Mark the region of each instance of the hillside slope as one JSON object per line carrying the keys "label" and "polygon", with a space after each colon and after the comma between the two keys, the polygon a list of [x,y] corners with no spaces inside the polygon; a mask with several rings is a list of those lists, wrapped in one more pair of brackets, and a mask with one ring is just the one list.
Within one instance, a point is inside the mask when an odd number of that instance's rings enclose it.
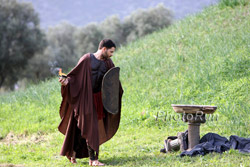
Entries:
{"label": "hillside slope", "polygon": [[148,36],[131,44],[127,47],[122,48],[117,54],[115,61],[117,65],[121,67],[122,71],[121,79],[125,90],[124,103],[125,112],[131,112],[131,120],[136,112],[140,117],[140,112],[156,113],[163,110],[163,114],[174,114],[170,104],[183,104],[214,105],[218,106],[217,114],[220,116],[220,123],[224,122],[224,125],[233,124],[231,132],[249,134],[245,130],[239,131],[238,125],[250,126],[250,116],[248,115],[250,107],[250,97],[249,93],[250,81],[250,8],[248,4],[247,6],[238,6],[234,8],[220,6],[212,7],[194,17],[190,17],[183,20],[167,29],[161,31]]}
{"label": "hillside slope", "polygon": [[[125,91],[123,102],[124,117],[131,121],[140,119],[142,111],[145,116],[150,118],[158,112],[171,114],[173,111],[170,104],[195,104],[218,105],[218,113],[222,119],[234,120],[231,113],[236,113],[238,118],[233,123],[249,123],[250,116],[246,114],[249,110],[250,104],[249,84],[250,72],[250,22],[249,5],[245,6],[236,6],[235,8],[214,6],[209,8],[203,12],[194,17],[190,17],[175,24],[169,28],[162,30],[130,44],[120,49],[113,58],[116,65],[121,67],[121,80]],[[0,110],[1,126],[0,136],[4,136],[11,130],[20,133],[24,131],[31,132],[35,132],[39,126],[41,131],[49,129],[55,129],[59,120],[58,115],[58,108],[61,100],[60,93],[60,88],[56,78],[55,79],[36,86],[32,86],[25,91],[15,92],[1,96]],[[52,121],[54,124],[48,126],[43,123]],[[15,122],[21,118],[24,118],[16,126]],[[124,118],[123,122],[129,123]]]}

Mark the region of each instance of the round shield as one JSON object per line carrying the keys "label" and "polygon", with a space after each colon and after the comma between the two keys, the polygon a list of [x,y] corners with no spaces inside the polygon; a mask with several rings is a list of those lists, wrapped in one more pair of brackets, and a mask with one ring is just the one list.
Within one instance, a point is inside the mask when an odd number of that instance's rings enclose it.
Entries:
{"label": "round shield", "polygon": [[119,74],[120,68],[118,67],[113,67],[107,71],[103,78],[102,85],[102,100],[104,108],[110,113],[113,114],[117,114],[119,110]]}

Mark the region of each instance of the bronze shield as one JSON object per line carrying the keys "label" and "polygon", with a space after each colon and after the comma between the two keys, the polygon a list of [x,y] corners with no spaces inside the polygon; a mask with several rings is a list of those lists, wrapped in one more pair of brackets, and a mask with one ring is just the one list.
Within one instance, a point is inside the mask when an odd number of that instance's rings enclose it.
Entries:
{"label": "bronze shield", "polygon": [[104,108],[110,113],[113,114],[117,114],[119,110],[119,74],[120,68],[118,67],[113,67],[107,71],[103,78],[102,85],[102,100]]}

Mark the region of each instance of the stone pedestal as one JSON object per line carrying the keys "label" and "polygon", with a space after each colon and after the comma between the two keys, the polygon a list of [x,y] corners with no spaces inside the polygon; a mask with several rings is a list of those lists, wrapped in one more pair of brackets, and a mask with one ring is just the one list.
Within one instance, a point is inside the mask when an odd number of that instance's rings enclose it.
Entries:
{"label": "stone pedestal", "polygon": [[178,105],[172,104],[172,106],[175,112],[180,113],[182,113],[182,118],[184,122],[188,122],[188,150],[190,150],[199,143],[200,139],[200,124],[206,122],[206,118],[205,115],[208,114],[213,114],[217,108],[216,106],[195,105]]}

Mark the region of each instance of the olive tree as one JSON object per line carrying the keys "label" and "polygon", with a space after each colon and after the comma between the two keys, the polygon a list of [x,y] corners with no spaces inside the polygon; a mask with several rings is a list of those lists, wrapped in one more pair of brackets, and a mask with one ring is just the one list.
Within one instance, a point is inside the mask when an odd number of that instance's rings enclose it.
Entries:
{"label": "olive tree", "polygon": [[67,69],[74,66],[76,63],[79,57],[77,53],[76,40],[74,36],[75,32],[76,32],[77,28],[69,24],[69,23],[64,22],[54,27],[49,28],[49,29],[46,34],[48,46],[46,48],[44,52],[45,56],[43,57],[48,59],[49,66],[50,65],[53,69],[53,66],[57,66],[62,68]]}
{"label": "olive tree", "polygon": [[131,15],[127,16],[124,20],[123,27],[123,33],[125,37],[126,35],[126,42],[129,42],[138,38],[144,36],[160,29],[164,28],[168,26],[172,23],[173,17],[173,15],[171,11],[165,7],[164,7],[163,3],[156,6],[157,7],[146,9],[148,10],[142,9],[140,9],[134,12]]}
{"label": "olive tree", "polygon": [[34,54],[42,50],[45,45],[44,36],[39,27],[39,19],[38,14],[34,11],[33,6],[29,3],[22,3],[15,0],[0,0],[0,87],[3,86],[13,88],[13,86],[21,76],[22,69],[23,71],[27,65],[28,60],[34,56]]}
{"label": "olive tree", "polygon": [[83,27],[81,28],[76,32],[75,37],[76,35],[76,40],[78,51],[79,56],[81,56],[85,53],[89,52],[93,52],[97,50],[98,45],[101,39],[102,40],[104,38],[103,33],[102,33],[99,25],[95,23],[90,23]]}

